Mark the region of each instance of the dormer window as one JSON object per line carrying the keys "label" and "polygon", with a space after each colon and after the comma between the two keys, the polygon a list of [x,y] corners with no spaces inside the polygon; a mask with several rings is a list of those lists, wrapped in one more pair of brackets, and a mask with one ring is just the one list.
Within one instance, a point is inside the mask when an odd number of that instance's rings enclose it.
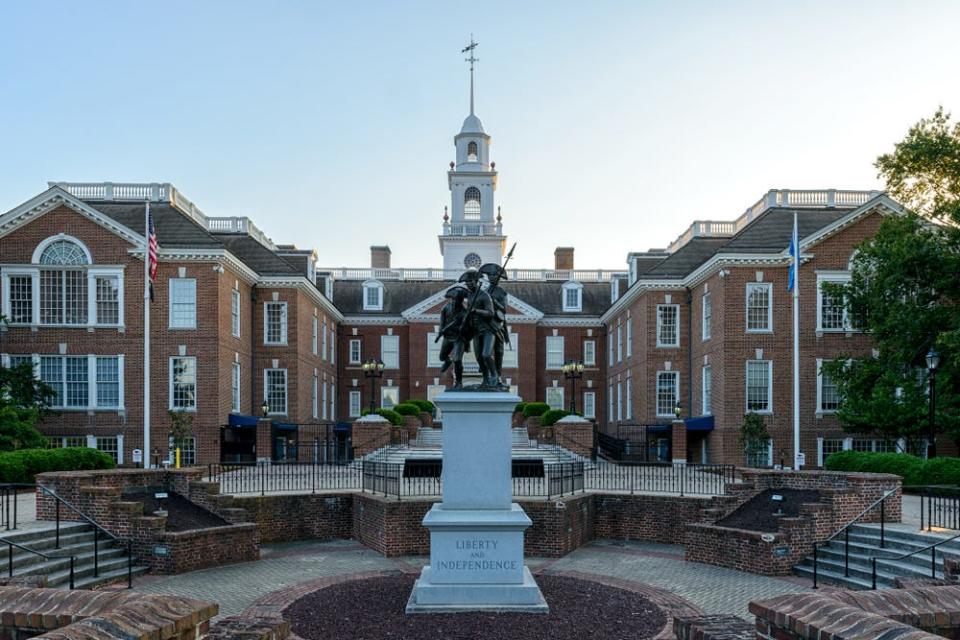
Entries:
{"label": "dormer window", "polygon": [[465,191],[464,202],[464,216],[466,220],[479,220],[481,213],[481,197],[480,190],[476,187],[471,186]]}
{"label": "dormer window", "polygon": [[582,311],[582,283],[571,281],[564,284],[562,290],[562,304],[564,312],[578,312]]}
{"label": "dormer window", "polygon": [[474,163],[478,161],[478,149],[476,141],[469,141],[467,148],[467,162]]}
{"label": "dormer window", "polygon": [[383,285],[378,281],[372,280],[363,283],[363,309],[366,311],[380,311],[383,307]]}

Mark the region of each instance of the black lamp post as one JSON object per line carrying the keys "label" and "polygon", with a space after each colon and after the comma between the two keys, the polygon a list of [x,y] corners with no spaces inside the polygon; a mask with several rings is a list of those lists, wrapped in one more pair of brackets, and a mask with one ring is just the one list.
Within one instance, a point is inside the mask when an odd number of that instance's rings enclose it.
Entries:
{"label": "black lamp post", "polygon": [[674,412],[676,419],[676,420],[680,420],[682,411],[682,408],[679,402],[675,403]]}
{"label": "black lamp post", "polygon": [[926,361],[929,373],[928,384],[929,382],[929,435],[928,458],[932,458],[936,457],[935,425],[936,398],[936,390],[935,385],[936,373],[940,360],[940,354],[932,347],[926,356]]}
{"label": "black lamp post", "polygon": [[269,412],[269,404],[266,398],[262,401],[261,410],[262,417],[266,418],[268,416]]}
{"label": "black lamp post", "polygon": [[566,379],[570,380],[571,384],[570,407],[569,411],[572,414],[576,413],[576,408],[575,397],[576,399],[575,388],[576,380],[582,378],[584,367],[582,362],[572,360],[565,363],[561,368]]}
{"label": "black lamp post", "polygon": [[370,410],[372,413],[375,409],[375,379],[382,377],[385,366],[383,362],[372,358],[364,362],[361,367],[363,372],[364,377],[370,380]]}

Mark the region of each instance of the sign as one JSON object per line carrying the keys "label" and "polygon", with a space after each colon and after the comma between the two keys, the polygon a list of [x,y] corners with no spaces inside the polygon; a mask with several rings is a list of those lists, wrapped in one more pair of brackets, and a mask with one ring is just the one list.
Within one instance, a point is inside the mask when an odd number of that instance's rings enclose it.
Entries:
{"label": "sign", "polygon": [[153,548],[153,554],[156,556],[165,556],[169,555],[169,551],[168,547],[160,545]]}
{"label": "sign", "polygon": [[770,533],[765,533],[761,535],[761,540],[766,543],[770,543],[774,541],[775,539],[775,535]]}
{"label": "sign", "polygon": [[168,497],[168,493],[164,492],[157,492],[159,493],[155,493],[155,499],[167,499]]}
{"label": "sign", "polygon": [[773,549],[773,555],[777,557],[787,557],[790,553],[790,547],[778,547]]}
{"label": "sign", "polygon": [[143,453],[141,449],[133,449],[132,454],[132,462],[135,464],[143,464]]}
{"label": "sign", "polygon": [[783,501],[783,496],[779,494],[775,494],[771,496],[771,500],[776,501],[778,502]]}
{"label": "sign", "polygon": [[805,453],[801,452],[800,451],[797,455],[797,464],[798,468],[806,465],[805,458]]}

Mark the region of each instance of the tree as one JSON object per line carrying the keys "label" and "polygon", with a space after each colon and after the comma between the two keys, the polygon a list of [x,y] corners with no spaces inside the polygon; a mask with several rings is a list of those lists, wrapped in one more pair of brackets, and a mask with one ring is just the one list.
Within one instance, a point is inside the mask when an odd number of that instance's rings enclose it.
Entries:
{"label": "tree", "polygon": [[768,462],[768,453],[771,437],[762,416],[752,412],[744,415],[744,419],[740,429],[740,442],[746,454],[748,466],[766,466]]}
{"label": "tree", "polygon": [[829,294],[843,297],[853,325],[871,335],[876,348],[871,357],[853,359],[848,356],[824,365],[824,370],[837,385],[841,400],[837,416],[845,429],[860,433],[872,433],[889,440],[903,438],[915,441],[928,435],[928,373],[924,357],[932,347],[942,355],[936,378],[936,427],[960,444],[960,244],[960,124],[952,124],[941,108],[929,119],[921,120],[892,151],[879,157],[875,164],[891,195],[912,210],[901,216],[889,216],[882,222],[877,234],[860,245],[852,263],[850,283],[828,286]]}
{"label": "tree", "polygon": [[0,451],[8,451],[26,448],[45,448],[48,443],[35,427],[36,422],[48,411],[48,400],[54,390],[36,378],[32,364],[24,363],[13,367],[0,367]]}
{"label": "tree", "polygon": [[170,437],[172,446],[174,449],[178,448],[183,450],[188,439],[193,437],[193,414],[182,411],[175,411],[168,411],[171,421]]}

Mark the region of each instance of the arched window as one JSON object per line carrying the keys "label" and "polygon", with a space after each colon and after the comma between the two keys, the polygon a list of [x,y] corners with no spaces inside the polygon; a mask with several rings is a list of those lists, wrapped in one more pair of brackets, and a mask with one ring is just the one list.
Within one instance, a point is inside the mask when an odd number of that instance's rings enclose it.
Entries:
{"label": "arched window", "polygon": [[578,312],[582,310],[582,295],[583,285],[576,281],[567,281],[562,288],[562,307],[564,312]]}
{"label": "arched window", "polygon": [[477,162],[478,158],[478,149],[476,141],[469,141],[467,149],[467,162]]}
{"label": "arched window", "polygon": [[378,311],[383,309],[383,284],[376,280],[369,280],[364,282],[362,286],[363,292],[363,310],[373,310]]}
{"label": "arched window", "polygon": [[84,265],[90,263],[86,253],[79,245],[72,241],[68,240],[57,240],[45,246],[39,258],[39,263],[46,265]]}
{"label": "arched window", "polygon": [[81,267],[90,263],[87,253],[78,242],[68,239],[56,239],[43,246],[37,261],[43,266],[61,266],[65,268],[41,269],[40,274],[40,324],[82,325],[87,324],[88,312],[88,275],[85,269],[72,267]]}
{"label": "arched window", "polygon": [[464,202],[464,212],[466,220],[479,220],[481,212],[481,195],[479,189],[476,187],[470,187],[465,191]]}

